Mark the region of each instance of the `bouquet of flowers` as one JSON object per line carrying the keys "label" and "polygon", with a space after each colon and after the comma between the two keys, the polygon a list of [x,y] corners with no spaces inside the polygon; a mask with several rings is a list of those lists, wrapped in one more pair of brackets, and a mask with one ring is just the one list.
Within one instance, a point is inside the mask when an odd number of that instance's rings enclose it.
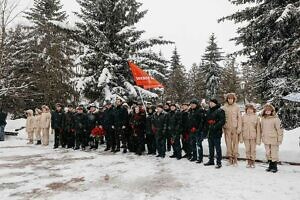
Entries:
{"label": "bouquet of flowers", "polygon": [[93,129],[92,129],[91,133],[91,137],[97,138],[101,137],[105,135],[105,131],[103,127],[101,125],[100,127],[96,127]]}

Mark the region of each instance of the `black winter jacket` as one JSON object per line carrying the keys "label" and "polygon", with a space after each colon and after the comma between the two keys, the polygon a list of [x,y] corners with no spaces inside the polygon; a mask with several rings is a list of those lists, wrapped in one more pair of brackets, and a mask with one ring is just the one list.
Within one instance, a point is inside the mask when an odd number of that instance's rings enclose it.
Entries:
{"label": "black winter jacket", "polygon": [[218,138],[222,137],[222,129],[225,123],[226,117],[225,119],[225,114],[224,110],[220,108],[220,105],[218,105],[208,110],[205,125],[205,129],[206,137],[211,138]]}

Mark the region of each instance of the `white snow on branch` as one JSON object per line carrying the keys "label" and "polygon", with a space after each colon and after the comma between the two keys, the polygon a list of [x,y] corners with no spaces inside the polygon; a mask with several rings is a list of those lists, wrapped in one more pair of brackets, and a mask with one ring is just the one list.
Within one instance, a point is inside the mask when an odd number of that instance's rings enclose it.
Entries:
{"label": "white snow on branch", "polygon": [[292,93],[282,98],[285,100],[296,102],[299,102],[300,104],[300,93]]}
{"label": "white snow on branch", "polygon": [[102,71],[102,72],[98,80],[98,87],[99,87],[106,83],[109,83],[112,77],[111,73],[110,72],[107,68],[104,68]]}
{"label": "white snow on branch", "polygon": [[124,84],[127,89],[129,92],[129,94],[135,97],[138,96],[138,95],[133,85],[128,82],[125,82]]}
{"label": "white snow on branch", "polygon": [[158,95],[154,93],[149,91],[137,86],[134,86],[140,93],[143,98],[158,98]]}
{"label": "white snow on branch", "polygon": [[78,31],[79,30],[77,26],[73,25],[71,25],[67,22],[63,22],[57,21],[51,20],[53,21],[49,21],[50,23],[56,26],[65,30],[76,31]]}
{"label": "white snow on branch", "polygon": [[289,17],[291,13],[298,12],[299,12],[299,9],[295,8],[292,4],[288,4],[285,8],[285,9],[282,13],[280,17],[276,20],[276,22],[280,22],[283,21]]}
{"label": "white snow on branch", "polygon": [[151,76],[159,76],[165,78],[166,78],[166,76],[158,71],[156,70],[150,69],[148,70],[144,70]]}

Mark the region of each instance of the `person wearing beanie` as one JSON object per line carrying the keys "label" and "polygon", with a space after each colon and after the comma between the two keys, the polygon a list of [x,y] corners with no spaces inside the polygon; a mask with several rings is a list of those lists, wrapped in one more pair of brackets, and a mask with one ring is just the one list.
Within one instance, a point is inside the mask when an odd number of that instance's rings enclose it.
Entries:
{"label": "person wearing beanie", "polygon": [[170,158],[177,158],[178,160],[182,158],[181,149],[180,138],[182,130],[181,123],[182,119],[181,118],[181,114],[177,109],[176,104],[172,103],[170,105],[170,111],[169,111],[167,119],[168,119],[167,128],[167,134],[170,138],[170,142],[173,148],[173,155],[170,156]]}
{"label": "person wearing beanie", "polygon": [[166,132],[167,126],[166,128],[167,122],[167,115],[162,104],[158,104],[156,109],[158,110],[153,114],[152,121],[152,132],[154,133],[155,137],[158,154],[156,157],[160,157],[163,158],[165,157],[166,149]]}
{"label": "person wearing beanie", "polygon": [[106,148],[105,147],[104,151],[108,151],[111,150],[112,144],[112,139],[114,130],[112,129],[113,123],[113,116],[114,108],[110,101],[107,101],[105,105],[105,110],[103,116],[103,126],[106,132],[105,136]]}
{"label": "person wearing beanie", "polygon": [[190,110],[188,116],[188,121],[189,141],[190,153],[191,155],[189,160],[192,162],[197,161],[197,163],[202,163],[203,161],[203,150],[202,143],[203,139],[204,125],[206,113],[206,111],[199,106],[199,101],[193,99],[190,103]]}
{"label": "person wearing beanie", "polygon": [[262,114],[261,125],[261,129],[262,141],[265,145],[266,157],[269,163],[269,165],[266,171],[275,173],[278,171],[277,164],[278,160],[279,162],[279,147],[282,143],[283,139],[283,130],[281,127],[281,122],[277,115],[274,107],[270,104],[266,104],[264,107]]}
{"label": "person wearing beanie", "polygon": [[242,117],[242,131],[243,141],[245,145],[246,154],[247,162],[247,168],[254,168],[255,166],[256,152],[256,145],[260,145],[261,141],[260,120],[258,116],[256,114],[256,110],[253,104],[247,104],[245,107],[245,112],[246,112]]}
{"label": "person wearing beanie", "polygon": [[190,146],[188,142],[189,142],[189,137],[188,122],[189,104],[190,103],[183,103],[181,107],[181,116],[182,120],[181,124],[182,130],[182,148],[185,153],[186,154],[181,157],[183,158],[189,158],[191,157],[191,153]]}
{"label": "person wearing beanie", "polygon": [[241,114],[240,109],[236,102],[237,98],[235,94],[233,93],[228,93],[225,97],[226,102],[222,108],[225,112],[226,120],[226,122],[224,126],[225,140],[227,149],[227,153],[226,154],[229,160],[227,165],[231,165],[236,166],[237,164],[237,160],[239,156],[238,149],[239,141],[242,136],[241,131],[242,125]]}
{"label": "person wearing beanie", "polygon": [[66,146],[66,140],[64,132],[65,113],[64,112],[61,104],[57,102],[55,110],[51,115],[51,127],[54,131],[54,149],[58,148],[60,144],[63,148]]}
{"label": "person wearing beanie", "polygon": [[205,122],[205,129],[204,133],[206,134],[206,138],[208,139],[209,151],[209,161],[203,165],[208,166],[215,165],[214,160],[214,156],[216,150],[216,158],[217,162],[215,168],[218,169],[222,167],[222,162],[221,164],[222,156],[221,145],[222,129],[225,123],[225,113],[223,109],[221,109],[219,104],[217,100],[215,99],[211,99],[209,103],[209,108]]}
{"label": "person wearing beanie", "polygon": [[77,150],[81,148],[83,150],[85,150],[86,141],[87,123],[87,117],[85,113],[84,112],[83,107],[79,106],[76,109],[77,112],[76,113],[74,117],[74,122],[75,140],[75,145],[74,150]]}
{"label": "person wearing beanie", "polygon": [[156,147],[155,136],[152,130],[152,121],[153,115],[155,111],[155,106],[150,106],[152,107],[147,108],[146,123],[145,127],[146,131],[146,141],[148,153],[148,155],[155,155],[156,153]]}
{"label": "person wearing beanie", "polygon": [[[113,128],[112,137],[112,152],[119,152],[120,150],[120,141],[121,143],[122,141],[123,153],[127,153],[128,146],[128,142],[127,138],[126,131],[128,124],[128,114],[127,109],[125,109],[122,105],[123,103],[121,99],[119,98],[115,101],[116,106],[113,111],[113,117],[112,130]],[[121,137],[121,141],[120,140]]]}
{"label": "person wearing beanie", "polygon": [[75,108],[74,110],[73,105],[68,105],[65,114],[64,132],[65,135],[67,140],[67,148],[74,148],[75,146],[75,131],[74,126],[75,126],[74,122]]}

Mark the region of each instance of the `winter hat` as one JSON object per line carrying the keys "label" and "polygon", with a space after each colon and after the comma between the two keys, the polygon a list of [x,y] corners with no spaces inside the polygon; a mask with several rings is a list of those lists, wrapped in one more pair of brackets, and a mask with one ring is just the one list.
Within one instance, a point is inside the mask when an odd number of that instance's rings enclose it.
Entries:
{"label": "winter hat", "polygon": [[198,106],[199,105],[199,101],[196,99],[194,99],[190,101],[190,104],[196,104]]}
{"label": "winter hat", "polygon": [[264,105],[263,108],[262,116],[263,116],[267,115],[265,114],[266,110],[271,110],[272,114],[271,112],[271,115],[274,116],[276,115],[276,111],[274,106],[272,104],[268,103]]}
{"label": "winter hat", "polygon": [[183,104],[182,102],[182,107],[184,105],[189,106],[189,103],[188,102],[184,102]]}
{"label": "winter hat", "polygon": [[172,106],[177,107],[175,103],[171,103],[170,106],[171,107]]}
{"label": "winter hat", "polygon": [[126,103],[121,104],[124,106],[122,107],[129,108],[129,105]]}
{"label": "winter hat", "polygon": [[97,108],[95,104],[94,103],[90,103],[92,104],[88,104],[90,105],[86,108],[89,109],[92,107]]}
{"label": "winter hat", "polygon": [[219,104],[217,99],[213,98],[209,100],[211,101],[209,102],[212,102],[216,104],[217,106]]}
{"label": "winter hat", "polygon": [[245,107],[245,111],[246,113],[248,108],[249,110],[249,108],[254,110],[254,114],[256,111],[256,109],[254,104],[248,103],[250,104],[246,104]]}
{"label": "winter hat", "polygon": [[77,108],[76,106],[76,110],[83,110],[83,107],[82,106],[78,106]]}
{"label": "winter hat", "polygon": [[60,103],[56,103],[55,106],[58,107],[62,107],[62,104]]}
{"label": "winter hat", "polygon": [[237,97],[235,93],[227,93],[225,96],[225,101],[227,102],[229,98],[235,99],[234,100],[235,103],[237,101]]}
{"label": "winter hat", "polygon": [[159,104],[155,107],[160,108],[164,109],[162,108],[164,108],[163,104]]}

